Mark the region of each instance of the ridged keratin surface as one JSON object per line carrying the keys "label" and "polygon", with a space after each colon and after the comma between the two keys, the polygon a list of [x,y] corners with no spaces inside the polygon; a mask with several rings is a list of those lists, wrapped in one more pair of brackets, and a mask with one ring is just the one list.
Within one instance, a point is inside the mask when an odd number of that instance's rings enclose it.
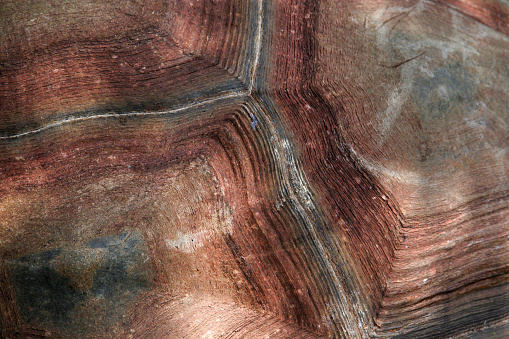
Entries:
{"label": "ridged keratin surface", "polygon": [[504,0],[376,0],[291,0],[281,1],[247,0],[126,1],[108,0],[5,0],[0,2],[0,336],[7,338],[417,338],[504,338],[509,336],[509,4]]}

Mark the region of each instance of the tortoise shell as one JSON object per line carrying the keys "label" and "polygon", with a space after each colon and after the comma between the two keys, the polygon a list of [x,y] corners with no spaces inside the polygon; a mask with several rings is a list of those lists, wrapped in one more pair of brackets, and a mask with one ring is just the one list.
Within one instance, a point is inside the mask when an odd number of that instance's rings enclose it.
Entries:
{"label": "tortoise shell", "polygon": [[508,176],[509,75],[509,8],[505,2],[489,0],[480,5],[467,1],[227,0],[81,1],[4,1],[0,5],[0,332],[2,337],[245,338],[487,337],[509,335],[509,186]]}

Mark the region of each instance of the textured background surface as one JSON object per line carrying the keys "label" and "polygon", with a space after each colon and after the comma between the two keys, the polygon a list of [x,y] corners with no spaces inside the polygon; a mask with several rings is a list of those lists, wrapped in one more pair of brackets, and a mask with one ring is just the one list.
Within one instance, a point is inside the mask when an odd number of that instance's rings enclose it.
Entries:
{"label": "textured background surface", "polygon": [[509,337],[509,156],[509,4],[504,0],[263,1],[259,0],[134,1],[2,1],[0,5],[0,333],[3,337],[92,338],[104,337],[135,338],[338,338],[397,337],[402,338]]}

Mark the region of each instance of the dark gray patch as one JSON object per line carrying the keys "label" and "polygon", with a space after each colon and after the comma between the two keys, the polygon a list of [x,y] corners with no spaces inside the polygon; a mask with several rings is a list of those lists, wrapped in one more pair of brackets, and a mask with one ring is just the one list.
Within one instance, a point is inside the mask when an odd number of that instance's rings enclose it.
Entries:
{"label": "dark gray patch", "polygon": [[425,121],[442,118],[447,118],[447,114],[454,108],[461,105],[469,105],[475,100],[476,88],[474,81],[467,71],[458,61],[454,63],[438,68],[433,71],[433,76],[418,76],[414,81],[414,89],[412,93],[413,100],[421,110]]}
{"label": "dark gray patch", "polygon": [[[137,233],[125,233],[120,235],[102,237],[94,239],[77,249],[69,249],[65,248],[39,252],[28,255],[9,261],[12,282],[20,315],[25,323],[46,327],[55,327],[62,330],[70,330],[74,332],[93,331],[110,325],[121,320],[128,310],[126,308],[137,294],[151,287],[151,272],[145,264],[149,258],[142,237]],[[97,312],[93,314],[85,310],[93,304]],[[79,284],[89,278],[90,284]],[[85,314],[87,319],[82,318]]]}
{"label": "dark gray patch", "polygon": [[92,287],[90,291],[96,298],[104,298],[109,299],[116,298],[121,294],[135,294],[150,286],[146,272],[136,268],[149,258],[147,255],[141,251],[143,244],[141,239],[131,234],[126,233],[119,236],[111,237],[105,237],[93,240],[87,244],[90,248],[106,250],[101,266],[96,270]]}
{"label": "dark gray patch", "polygon": [[54,259],[59,251],[45,251],[25,256],[10,262],[13,271],[12,282],[15,288],[17,301],[22,318],[29,323],[51,323],[58,326],[64,325],[68,320],[68,314],[77,304],[83,301],[85,297],[83,293],[74,290],[69,281],[70,279],[61,275],[51,267],[51,260]]}

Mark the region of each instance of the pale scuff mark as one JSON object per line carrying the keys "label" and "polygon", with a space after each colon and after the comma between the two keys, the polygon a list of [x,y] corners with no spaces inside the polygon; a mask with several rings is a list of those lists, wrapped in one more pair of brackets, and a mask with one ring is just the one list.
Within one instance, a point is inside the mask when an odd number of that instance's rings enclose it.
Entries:
{"label": "pale scuff mark", "polygon": [[197,249],[203,246],[209,232],[205,230],[201,230],[203,231],[185,233],[177,232],[176,238],[172,239],[166,239],[166,244],[169,249],[173,249],[181,251],[187,253],[192,253]]}

